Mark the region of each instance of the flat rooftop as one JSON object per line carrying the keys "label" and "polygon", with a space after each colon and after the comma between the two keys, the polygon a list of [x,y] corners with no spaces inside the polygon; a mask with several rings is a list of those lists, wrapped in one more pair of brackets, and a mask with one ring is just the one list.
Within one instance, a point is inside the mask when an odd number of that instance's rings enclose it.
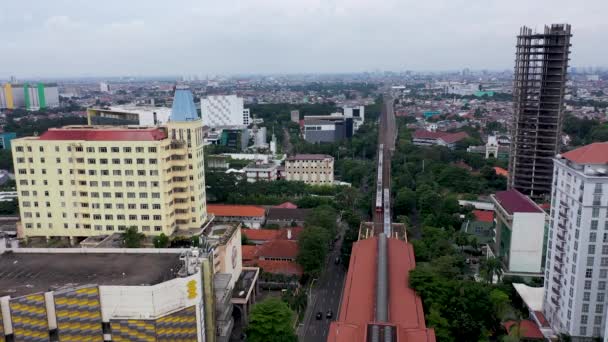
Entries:
{"label": "flat rooftop", "polygon": [[29,294],[88,284],[105,285],[154,285],[177,277],[177,273],[181,266],[178,254],[123,254],[119,253],[87,254],[59,253],[8,253],[0,255],[0,297],[5,296],[17,297]]}

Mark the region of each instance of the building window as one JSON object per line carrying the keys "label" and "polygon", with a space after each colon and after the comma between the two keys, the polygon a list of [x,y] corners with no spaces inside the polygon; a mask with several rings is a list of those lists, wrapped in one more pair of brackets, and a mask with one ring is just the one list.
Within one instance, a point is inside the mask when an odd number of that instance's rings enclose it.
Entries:
{"label": "building window", "polygon": [[[588,248],[588,254],[593,255],[595,252],[595,245],[589,245]],[[606,247],[608,247],[607,245]]]}
{"label": "building window", "polygon": [[583,324],[587,324],[588,322],[588,316],[586,315],[581,315],[581,318],[580,323]]}
{"label": "building window", "polygon": [[587,330],[585,326],[581,326],[580,329],[580,334],[581,336],[585,336],[587,334]]}
{"label": "building window", "polygon": [[588,278],[592,278],[593,270],[594,269],[589,268],[587,270],[586,268],[585,277]]}
{"label": "building window", "polygon": [[600,276],[598,276],[602,279],[603,279],[607,278],[608,274],[608,270],[606,269],[600,269]]}
{"label": "building window", "polygon": [[599,212],[600,208],[596,207],[592,208],[592,217],[596,218],[599,217]]}
{"label": "building window", "polygon": [[603,312],[603,304],[596,304],[595,311],[596,314],[602,314]]}
{"label": "building window", "polygon": [[589,304],[587,303],[583,303],[581,309],[582,307],[581,311],[584,313],[590,312],[589,311]]}
{"label": "building window", "polygon": [[594,243],[596,242],[597,234],[596,232],[591,232],[589,236],[589,242],[593,242]]}
{"label": "building window", "polygon": [[594,324],[597,325],[601,325],[603,317],[602,315],[596,315],[594,318]]}
{"label": "building window", "polygon": [[608,255],[608,245],[603,245],[602,248],[602,254],[607,255]]}
{"label": "building window", "polygon": [[596,220],[592,220],[591,223],[591,230],[597,230],[598,228],[598,221]]}

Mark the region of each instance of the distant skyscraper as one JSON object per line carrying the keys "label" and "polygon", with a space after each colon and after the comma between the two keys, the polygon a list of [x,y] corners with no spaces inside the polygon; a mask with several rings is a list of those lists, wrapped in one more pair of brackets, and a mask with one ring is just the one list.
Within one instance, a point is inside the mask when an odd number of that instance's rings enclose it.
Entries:
{"label": "distant skyscraper", "polygon": [[554,24],[550,27],[546,26],[543,33],[534,33],[530,28],[522,27],[517,38],[517,45],[513,95],[514,113],[509,169],[509,179],[508,186],[536,199],[546,197],[551,189],[553,166],[552,158],[559,152],[559,145],[563,119],[563,104],[570,47],[571,27],[566,24]]}
{"label": "distant skyscraper", "polygon": [[211,95],[201,99],[201,115],[204,125],[211,127],[237,127],[248,126],[250,122],[250,112],[248,108],[244,108],[244,99],[236,96],[237,95]]}

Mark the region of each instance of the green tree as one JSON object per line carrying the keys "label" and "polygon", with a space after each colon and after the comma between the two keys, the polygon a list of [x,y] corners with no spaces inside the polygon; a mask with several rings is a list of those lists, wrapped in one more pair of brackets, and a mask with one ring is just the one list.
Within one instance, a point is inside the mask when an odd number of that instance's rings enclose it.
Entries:
{"label": "green tree", "polygon": [[128,248],[139,248],[143,239],[146,238],[144,234],[138,232],[137,227],[133,226],[129,227],[129,229],[128,227],[123,235],[123,244]]}
{"label": "green tree", "polygon": [[170,242],[169,238],[163,233],[162,232],[159,236],[155,236],[153,239],[153,244],[155,248],[166,248],[169,246]]}
{"label": "green tree", "polygon": [[324,228],[313,226],[309,226],[303,230],[299,237],[298,242],[299,251],[298,252],[297,261],[302,267],[305,273],[313,275],[317,274],[321,269],[328,252],[329,238],[328,232]]}
{"label": "green tree", "polygon": [[275,298],[270,298],[256,304],[253,307],[250,314],[249,323],[246,332],[248,341],[253,342],[298,342],[293,327],[293,322],[294,316],[292,311],[285,302]]}
{"label": "green tree", "polygon": [[329,206],[321,206],[313,209],[310,213],[306,218],[304,224],[305,227],[320,227],[324,229],[328,232],[330,237],[332,237],[335,235],[337,226],[337,215],[336,210]]}
{"label": "green tree", "polygon": [[408,188],[401,188],[397,193],[394,203],[394,211],[395,215],[408,215],[415,209],[416,205],[416,193],[412,190]]}
{"label": "green tree", "polygon": [[493,283],[494,276],[496,276],[499,282],[502,276],[503,272],[503,267],[502,263],[500,259],[496,257],[488,257],[490,258],[482,259],[480,266],[480,271],[481,275],[485,278],[488,283]]}

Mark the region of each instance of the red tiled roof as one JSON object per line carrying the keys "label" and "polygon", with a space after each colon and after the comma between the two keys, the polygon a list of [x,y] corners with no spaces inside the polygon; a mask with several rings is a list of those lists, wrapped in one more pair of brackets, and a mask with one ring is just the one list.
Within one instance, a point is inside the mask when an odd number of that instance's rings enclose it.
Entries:
{"label": "red tiled roof", "polygon": [[483,210],[473,210],[473,212],[472,212],[475,217],[476,221],[485,222],[493,222],[494,218],[494,213],[493,211]]}
{"label": "red tiled roof", "polygon": [[[281,234],[280,234],[279,238],[282,239],[287,240],[298,240],[299,236],[303,230],[305,228],[301,227],[286,227],[288,228],[284,228],[280,229]],[[288,231],[291,231],[291,238],[289,239],[288,238]]]}
{"label": "red tiled roof", "polygon": [[243,262],[257,259],[259,251],[259,246],[255,245],[242,245],[242,258]]}
{"label": "red tiled roof", "polygon": [[496,174],[501,176],[508,177],[509,174],[507,170],[503,168],[499,167],[493,167],[494,170]]}
{"label": "red tiled roof", "polygon": [[289,261],[265,260],[256,260],[252,262],[249,262],[250,266],[256,266],[261,268],[265,272],[277,274],[282,274],[302,276],[303,270],[301,266],[295,262]]}
{"label": "red tiled roof", "polygon": [[[343,298],[337,322],[331,322],[327,342],[365,342],[367,325],[374,322],[375,301],[377,248],[377,238],[371,238],[356,242],[353,246],[348,273],[343,293]],[[413,247],[401,240],[390,238],[388,242],[388,259],[395,262],[389,262],[389,282],[388,287],[390,324],[396,327],[400,341],[415,342],[435,342],[434,330],[426,328],[421,300],[408,285],[409,279],[409,271],[415,267]]]}
{"label": "red tiled roof", "polygon": [[215,215],[216,216],[241,217],[263,217],[265,214],[265,209],[261,207],[246,205],[234,205],[212,204],[207,204],[207,212]]}
{"label": "red tiled roof", "polygon": [[298,207],[298,206],[290,202],[285,202],[276,206],[273,207],[278,208],[282,208],[293,209],[297,209]]}
{"label": "red tiled roof", "polygon": [[[528,339],[535,339],[544,340],[544,336],[536,324],[536,323],[530,320],[522,320],[519,327],[520,333],[520,337]],[[502,324],[509,333],[516,323],[515,321],[507,321]]]}
{"label": "red tiled roof", "polygon": [[95,141],[152,141],[167,139],[167,134],[165,130],[158,128],[135,129],[121,128],[51,128],[40,136],[38,140],[72,140]]}
{"label": "red tiled roof", "polygon": [[455,132],[457,133],[441,132],[442,131],[435,132],[424,130],[416,130],[413,135],[414,139],[436,139],[434,140],[440,139],[449,144],[453,143],[468,137],[468,134],[465,132]]}
{"label": "red tiled roof", "polygon": [[596,142],[598,143],[593,143],[562,154],[562,157],[579,164],[608,164],[608,142]]}
{"label": "red tiled roof", "polygon": [[449,144],[452,143],[459,141],[468,137],[468,134],[465,132],[458,132],[454,133],[449,133],[439,138]]}
{"label": "red tiled roof", "polygon": [[260,246],[260,249],[258,254],[260,258],[285,258],[296,259],[298,252],[298,247],[297,242],[290,240],[272,240]]}
{"label": "red tiled roof", "polygon": [[241,231],[243,235],[247,236],[248,239],[256,241],[268,241],[273,240],[279,238],[282,232],[280,230],[266,229],[242,229]]}
{"label": "red tiled roof", "polygon": [[536,318],[543,328],[544,327],[550,327],[550,326],[544,315],[541,311],[534,311],[534,314]]}
{"label": "red tiled roof", "polygon": [[518,191],[514,189],[498,192],[494,195],[496,199],[503,208],[510,214],[518,212],[531,213],[536,213],[543,212],[530,198],[522,194]]}

